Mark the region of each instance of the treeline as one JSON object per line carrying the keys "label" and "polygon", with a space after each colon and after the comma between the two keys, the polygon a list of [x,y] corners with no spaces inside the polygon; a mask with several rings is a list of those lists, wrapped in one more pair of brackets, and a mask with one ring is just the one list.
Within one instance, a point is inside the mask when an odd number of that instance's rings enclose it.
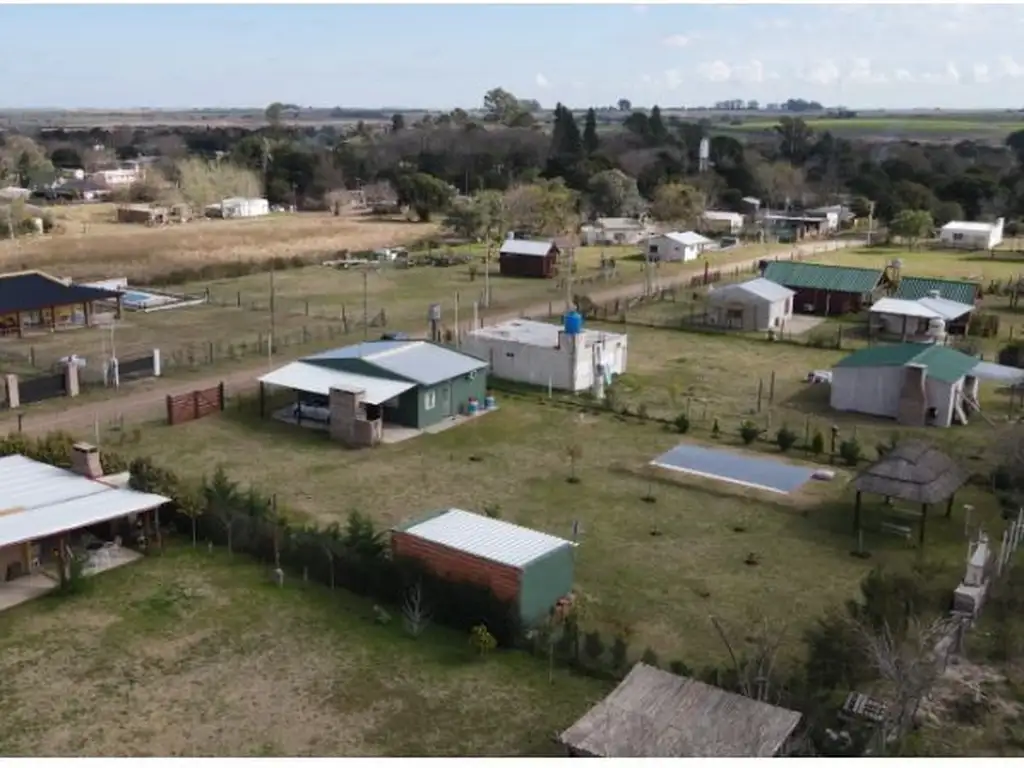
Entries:
{"label": "treeline", "polygon": [[[887,143],[850,140],[814,130],[798,116],[781,117],[772,137],[753,137],[746,141],[714,134],[712,124],[664,117],[658,107],[636,111],[623,99],[627,114],[620,126],[609,126],[593,108],[579,119],[563,105],[556,106],[550,125],[537,125],[531,103],[497,87],[485,94],[482,112],[472,115],[461,109],[409,122],[399,113],[383,124],[359,122],[347,127],[298,127],[285,124],[287,105],[270,105],[264,127],[254,130],[224,127],[47,131],[32,137],[46,161],[58,166],[89,166],[99,149],[118,160],[154,155],[172,164],[192,156],[227,163],[256,174],[269,201],[307,208],[331,207],[333,194],[382,182],[430,205],[418,205],[421,216],[447,210],[455,196],[490,191],[504,192],[542,180],[560,180],[575,196],[577,216],[610,215],[650,207],[663,185],[680,184],[697,192],[701,206],[737,210],[743,197],[757,197],[772,207],[827,204],[844,195],[856,197],[863,212],[872,204],[877,219],[888,223],[907,210],[928,212],[936,225],[955,218],[1024,218],[1024,130],[1010,135],[1003,147],[965,140],[953,145],[893,140]],[[0,151],[0,175],[18,174],[40,158],[35,153]],[[710,170],[699,174],[699,150],[702,139],[710,140]],[[625,192],[607,195],[611,172]],[[7,136],[6,143],[27,137]]]}

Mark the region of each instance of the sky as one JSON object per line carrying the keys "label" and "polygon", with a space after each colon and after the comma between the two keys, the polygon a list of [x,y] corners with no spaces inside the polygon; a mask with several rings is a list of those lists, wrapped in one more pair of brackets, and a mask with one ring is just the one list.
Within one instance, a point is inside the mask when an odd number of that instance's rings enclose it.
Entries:
{"label": "sky", "polygon": [[[321,107],[399,107],[445,109],[480,106],[484,92],[498,86],[548,107],[560,101],[574,107],[610,105],[625,97],[638,106],[700,106],[727,99],[757,100],[762,104],[800,98],[853,108],[1024,108],[1024,5],[377,5],[0,5],[0,28],[7,30],[0,51],[0,108],[262,107],[274,101]],[[11,34],[11,30],[51,30],[48,34]]]}

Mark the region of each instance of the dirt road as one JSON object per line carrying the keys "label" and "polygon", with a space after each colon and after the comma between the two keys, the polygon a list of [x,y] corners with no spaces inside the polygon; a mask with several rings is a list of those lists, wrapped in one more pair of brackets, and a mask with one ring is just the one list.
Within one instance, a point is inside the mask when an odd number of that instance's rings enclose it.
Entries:
{"label": "dirt road", "polygon": [[[137,423],[159,418],[164,412],[167,395],[212,387],[223,381],[228,397],[254,391],[257,386],[256,378],[270,369],[269,362],[262,360],[246,368],[192,379],[169,380],[141,391],[127,391],[119,397],[71,406],[60,412],[21,413],[20,425],[22,433],[39,436],[55,429],[76,433],[92,431],[98,423],[101,428],[114,422]],[[788,259],[797,254],[803,255],[863,246],[859,239],[799,244],[784,252],[772,252],[772,258]],[[643,284],[630,284],[588,294],[596,304],[637,295],[643,290]],[[498,323],[519,317],[547,314],[550,303],[545,301],[499,315],[487,315],[487,323]],[[659,282],[659,287],[666,288],[689,282],[692,277],[703,273],[704,267],[701,261],[700,266]],[[714,264],[715,268],[735,267],[757,260],[747,257],[730,261],[726,258]],[[13,417],[0,426],[0,431],[15,432],[19,429],[18,417]],[[275,368],[285,362],[279,358],[274,363]]]}

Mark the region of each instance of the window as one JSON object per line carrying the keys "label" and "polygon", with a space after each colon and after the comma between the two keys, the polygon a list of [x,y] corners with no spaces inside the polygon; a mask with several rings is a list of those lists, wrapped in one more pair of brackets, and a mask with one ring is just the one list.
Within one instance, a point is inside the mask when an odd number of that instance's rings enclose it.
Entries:
{"label": "window", "polygon": [[436,401],[435,391],[429,391],[424,394],[423,403],[424,410],[431,410],[435,407]]}
{"label": "window", "polygon": [[959,241],[963,240],[964,236],[963,233],[957,232],[958,233],[954,233],[952,239],[955,241]]}
{"label": "window", "polygon": [[649,253],[653,255],[658,253],[658,245],[654,244],[650,244],[652,245],[649,245]]}

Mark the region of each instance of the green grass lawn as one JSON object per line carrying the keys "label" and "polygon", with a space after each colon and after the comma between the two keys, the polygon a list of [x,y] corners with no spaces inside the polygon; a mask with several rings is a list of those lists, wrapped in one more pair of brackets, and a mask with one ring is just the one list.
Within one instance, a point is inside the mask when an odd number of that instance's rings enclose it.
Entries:
{"label": "green grass lawn", "polygon": [[551,735],[571,724],[607,691],[608,685],[557,670],[551,685],[546,664],[519,652],[500,652],[483,660],[471,658],[465,637],[434,627],[415,640],[405,635],[397,618],[385,626],[375,623],[371,605],[341,592],[290,581],[282,590],[271,584],[266,571],[241,558],[179,546],[153,557],[91,579],[87,593],[67,598],[47,597],[5,612],[0,633],[0,670],[8,711],[0,728],[0,751],[25,756],[496,756],[552,754]]}
{"label": "green grass lawn", "polygon": [[[972,119],[968,117],[913,117],[899,116],[887,117],[877,116],[845,119],[831,118],[806,118],[805,121],[812,130],[821,132],[828,131],[838,135],[862,135],[892,136],[900,138],[920,137],[926,140],[947,137],[972,138],[1001,138],[1024,127],[1024,121]],[[717,124],[715,128],[720,131],[744,133],[773,131],[779,122],[778,118]]]}
{"label": "green grass lawn", "polygon": [[[659,426],[501,397],[499,411],[444,432],[369,451],[345,451],[319,434],[271,421],[258,422],[247,408],[178,427],[152,426],[142,430],[141,441],[111,448],[150,456],[185,476],[200,477],[222,463],[231,477],[273,492],[292,513],[320,523],[342,522],[350,509],[360,509],[385,527],[431,510],[452,506],[475,510],[497,506],[503,518],[566,537],[577,519],[582,529],[577,569],[577,585],[589,599],[588,625],[609,632],[628,630],[635,656],[649,645],[665,660],[680,659],[691,666],[722,662],[725,651],[707,621],[712,614],[742,634],[753,616],[788,625],[792,635],[786,653],[800,655],[800,632],[826,609],[852,596],[865,571],[875,563],[910,564],[918,556],[901,540],[868,533],[873,560],[852,559],[851,499],[842,478],[791,498],[737,491],[737,485],[695,481],[657,482],[655,504],[643,502],[649,486],[642,473],[647,462],[684,439]],[[695,420],[693,439],[709,441],[712,419],[720,419],[723,445],[739,449],[738,423],[755,409],[756,377],[778,371],[774,425],[788,422],[802,436],[805,420],[826,431],[834,419],[823,409],[813,410],[799,399],[805,389],[797,380],[805,370],[835,361],[835,352],[662,331],[630,333],[631,372],[624,381],[625,397],[655,413],[676,414],[689,403]],[[948,576],[952,590],[962,561],[963,537],[959,505],[953,523],[937,518],[931,523],[927,552],[953,568]],[[838,418],[845,435],[855,429],[868,451],[894,433],[892,423]],[[569,484],[568,445],[582,445],[578,485]],[[993,511],[992,499],[970,490],[962,499],[975,504],[984,519]],[[927,437],[960,444],[968,430],[929,430]],[[743,564],[752,552],[759,560],[757,567]],[[877,508],[867,514],[877,529]]]}

